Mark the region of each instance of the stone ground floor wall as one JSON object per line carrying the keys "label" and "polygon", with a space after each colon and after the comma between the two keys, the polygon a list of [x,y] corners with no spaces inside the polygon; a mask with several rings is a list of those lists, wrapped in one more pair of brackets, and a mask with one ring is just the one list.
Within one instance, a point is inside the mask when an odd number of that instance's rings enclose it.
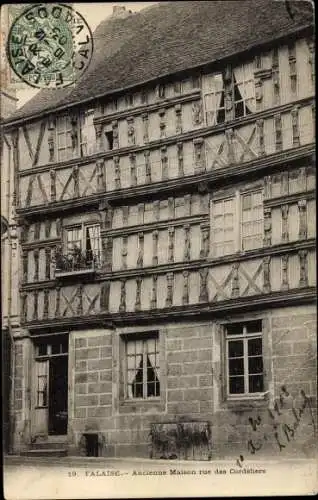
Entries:
{"label": "stone ground floor wall", "polygon": [[[317,423],[316,402],[316,311],[313,305],[264,311],[255,314],[202,321],[168,323],[163,325],[139,326],[109,330],[103,329],[74,331],[70,333],[69,346],[69,414],[68,443],[70,455],[86,454],[84,433],[97,433],[99,441],[99,454],[103,456],[132,456],[149,457],[153,451],[151,433],[155,427],[164,431],[166,425],[199,421],[209,426],[209,452],[200,454],[206,459],[235,457],[242,461],[248,458],[267,455],[286,456],[296,453],[298,457],[312,454]],[[261,319],[263,323],[263,352],[265,376],[265,396],[259,399],[231,400],[226,397],[224,323],[236,320]],[[125,400],[123,389],[124,383],[125,339],[137,333],[147,336],[152,332],[159,332],[160,378],[160,397],[152,400]],[[21,349],[17,343],[16,350],[16,388],[16,413],[21,412],[26,388],[20,373],[24,373]]]}

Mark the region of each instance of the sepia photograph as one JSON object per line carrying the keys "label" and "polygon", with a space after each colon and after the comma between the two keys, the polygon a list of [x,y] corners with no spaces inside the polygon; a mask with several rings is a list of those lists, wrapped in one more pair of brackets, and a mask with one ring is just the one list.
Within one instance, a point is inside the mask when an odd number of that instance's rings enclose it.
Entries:
{"label": "sepia photograph", "polygon": [[3,495],[6,500],[29,500],[316,495],[318,490],[317,409],[316,175],[315,152],[315,6],[311,0],[177,0],[153,2],[29,3],[1,5],[1,331]]}

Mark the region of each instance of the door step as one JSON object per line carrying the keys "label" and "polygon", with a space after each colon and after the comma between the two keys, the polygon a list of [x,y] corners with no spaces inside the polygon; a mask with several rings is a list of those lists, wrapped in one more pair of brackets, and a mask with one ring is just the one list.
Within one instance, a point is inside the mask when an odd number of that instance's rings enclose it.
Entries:
{"label": "door step", "polygon": [[21,451],[20,455],[22,456],[35,457],[60,457],[67,456],[67,449],[63,448],[51,448],[45,447],[47,448],[33,448],[29,450]]}

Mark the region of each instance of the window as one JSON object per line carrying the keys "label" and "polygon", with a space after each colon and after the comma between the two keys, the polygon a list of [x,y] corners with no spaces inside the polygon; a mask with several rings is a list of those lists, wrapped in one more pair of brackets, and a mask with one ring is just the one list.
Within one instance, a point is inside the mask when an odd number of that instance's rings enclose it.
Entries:
{"label": "window", "polygon": [[125,343],[126,353],[126,397],[129,399],[158,397],[160,394],[160,378],[159,355],[159,340],[158,335],[154,335],[145,339],[141,338],[127,339]]}
{"label": "window", "polygon": [[[230,90],[229,97],[232,101],[232,105],[234,108],[234,113],[233,118],[243,117],[256,111],[254,75],[254,67],[253,63],[245,63],[233,69],[232,74],[230,74],[229,89]],[[205,75],[202,80],[203,97],[206,123],[208,125],[215,125],[225,122],[225,110],[224,75],[221,71],[213,74]]]}
{"label": "window", "polygon": [[56,132],[57,130],[57,156],[59,161],[67,160],[73,157],[72,134],[72,127],[71,120],[70,116],[66,115],[65,116],[59,117],[57,121]]}
{"label": "window", "polygon": [[159,84],[158,88],[158,92],[159,98],[165,98],[166,92],[165,84]]}
{"label": "window", "polygon": [[256,108],[255,99],[254,72],[254,68],[252,63],[244,64],[234,69],[234,73],[233,77],[234,81],[234,112],[235,118],[242,117],[255,111]]}
{"label": "window", "polygon": [[131,107],[134,106],[134,95],[132,94],[127,94],[125,97],[125,103],[127,107]]}
{"label": "window", "polygon": [[95,147],[96,143],[95,129],[93,123],[94,114],[94,110],[88,110],[85,112],[81,113],[80,118],[80,126],[78,131],[79,135],[79,152],[81,157],[84,157],[88,155],[92,154],[96,151]]}
{"label": "window", "polygon": [[248,322],[227,324],[225,328],[226,332],[227,394],[229,396],[243,396],[260,394],[264,392],[263,348],[262,343],[262,320],[256,320]]}
{"label": "window", "polygon": [[241,195],[241,247],[243,251],[261,247],[263,239],[263,206],[262,191],[251,193]]}
{"label": "window", "polygon": [[212,75],[207,75],[203,80],[203,93],[205,113],[206,123],[208,125],[214,125],[225,122],[224,90],[224,82],[222,73],[217,73]]}
{"label": "window", "polygon": [[107,131],[105,131],[106,145],[107,150],[112,150],[113,148],[113,131],[111,130]]}
{"label": "window", "polygon": [[48,399],[47,396],[48,368],[48,362],[46,361],[36,362],[37,370],[37,398],[36,405],[39,407],[46,407]]}
{"label": "window", "polygon": [[36,349],[36,358],[46,358],[49,356],[55,355],[66,354],[68,353],[68,338],[63,339],[65,340],[55,339],[54,339],[48,342],[42,343],[37,344]]}
{"label": "window", "polygon": [[57,137],[57,157],[59,161],[62,161],[70,159],[79,154],[82,157],[93,152],[95,141],[95,134],[92,120],[93,116],[91,111],[89,111],[80,115],[78,121],[77,117],[73,117],[73,124],[72,121],[72,117],[68,115],[62,116],[57,119],[56,131]]}
{"label": "window", "polygon": [[231,197],[219,200],[215,200],[212,204],[212,213],[211,217],[212,223],[212,257],[218,257],[241,251],[246,251],[262,247],[263,243],[263,194],[262,190],[258,190],[240,194],[239,191]]}
{"label": "window", "polygon": [[235,252],[235,199],[230,197],[229,199],[221,200],[214,202],[213,213],[213,238],[214,256],[216,257]]}
{"label": "window", "polygon": [[100,228],[99,224],[93,224],[85,225],[83,225],[74,227],[67,229],[66,236],[66,245],[68,258],[73,260],[77,258],[84,259],[86,265],[99,262],[101,246],[100,237]]}

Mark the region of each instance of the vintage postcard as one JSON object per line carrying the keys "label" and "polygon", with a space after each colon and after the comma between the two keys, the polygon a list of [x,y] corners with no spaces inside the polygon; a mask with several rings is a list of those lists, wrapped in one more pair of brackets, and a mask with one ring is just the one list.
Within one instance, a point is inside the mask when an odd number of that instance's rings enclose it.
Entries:
{"label": "vintage postcard", "polygon": [[209,1],[6,4],[1,7],[1,265],[4,497],[10,500],[306,495],[317,494],[317,415],[315,85],[314,3],[303,0],[213,0]]}

